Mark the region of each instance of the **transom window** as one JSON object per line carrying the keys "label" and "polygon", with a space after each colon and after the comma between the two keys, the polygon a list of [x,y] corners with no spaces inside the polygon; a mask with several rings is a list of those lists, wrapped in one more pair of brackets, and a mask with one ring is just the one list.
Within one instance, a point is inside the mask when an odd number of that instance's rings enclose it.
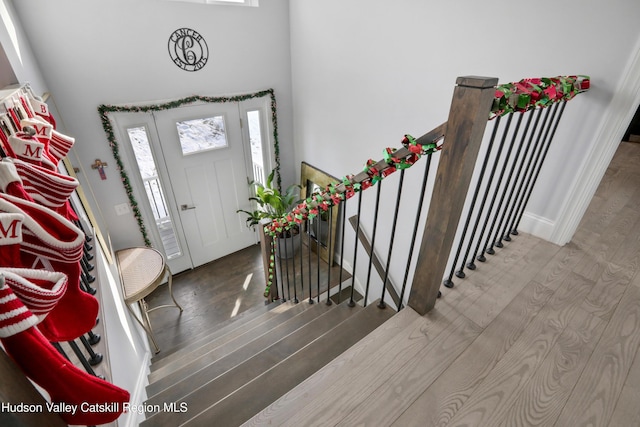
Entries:
{"label": "transom window", "polygon": [[216,5],[230,5],[245,6],[258,7],[258,0],[167,0],[170,1],[177,1],[194,3]]}

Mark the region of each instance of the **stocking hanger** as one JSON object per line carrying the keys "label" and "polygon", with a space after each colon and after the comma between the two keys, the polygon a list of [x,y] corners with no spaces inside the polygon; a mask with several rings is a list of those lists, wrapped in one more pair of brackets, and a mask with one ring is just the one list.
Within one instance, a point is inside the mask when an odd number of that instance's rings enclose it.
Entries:
{"label": "stocking hanger", "polygon": [[18,132],[22,130],[21,120],[27,118],[35,116],[29,98],[40,101],[40,98],[35,95],[30,85],[27,83],[17,87],[0,90],[0,157],[4,158],[7,157],[7,151],[8,138]]}

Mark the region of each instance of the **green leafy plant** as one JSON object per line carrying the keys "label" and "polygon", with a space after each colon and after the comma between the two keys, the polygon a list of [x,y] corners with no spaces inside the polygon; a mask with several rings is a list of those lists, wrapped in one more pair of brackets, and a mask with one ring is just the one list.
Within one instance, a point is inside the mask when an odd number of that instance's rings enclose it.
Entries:
{"label": "green leafy plant", "polygon": [[[253,227],[259,224],[262,219],[266,218],[273,219],[277,219],[286,215],[295,204],[299,203],[297,190],[301,188],[298,184],[291,185],[282,193],[275,187],[273,182],[275,171],[274,169],[267,178],[265,185],[256,181],[252,181],[248,184],[253,187],[255,191],[255,196],[248,199],[258,203],[258,207],[255,211],[240,210],[236,211],[247,214],[246,222],[248,227]],[[297,234],[294,229],[293,234]]]}

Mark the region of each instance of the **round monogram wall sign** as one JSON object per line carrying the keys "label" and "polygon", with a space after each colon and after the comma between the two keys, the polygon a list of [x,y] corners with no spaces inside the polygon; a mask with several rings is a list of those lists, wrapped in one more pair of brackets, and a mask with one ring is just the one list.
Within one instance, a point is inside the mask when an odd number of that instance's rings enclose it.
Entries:
{"label": "round monogram wall sign", "polygon": [[194,30],[187,28],[182,28],[173,32],[170,37],[168,43],[169,54],[174,64],[186,71],[198,71],[204,67],[208,59],[209,54],[206,42],[202,36]]}

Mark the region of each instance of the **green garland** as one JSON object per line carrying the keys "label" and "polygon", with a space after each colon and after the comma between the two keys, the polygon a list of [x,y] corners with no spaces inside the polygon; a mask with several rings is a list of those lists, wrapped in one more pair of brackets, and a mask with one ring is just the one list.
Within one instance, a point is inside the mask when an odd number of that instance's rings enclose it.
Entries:
{"label": "green garland", "polygon": [[279,145],[275,94],[273,89],[269,89],[258,92],[225,97],[212,97],[196,95],[159,104],[130,106],[107,105],[103,104],[98,107],[98,112],[118,169],[124,187],[135,218],[137,222],[146,246],[152,246],[137,202],[134,196],[131,184],[120,155],[120,150],[111,121],[108,116],[109,113],[118,112],[141,112],[145,113],[172,109],[197,102],[215,103],[239,102],[251,99],[260,98],[269,95],[271,100],[271,106],[275,160],[276,164],[274,170],[276,171],[278,188],[281,188]]}

